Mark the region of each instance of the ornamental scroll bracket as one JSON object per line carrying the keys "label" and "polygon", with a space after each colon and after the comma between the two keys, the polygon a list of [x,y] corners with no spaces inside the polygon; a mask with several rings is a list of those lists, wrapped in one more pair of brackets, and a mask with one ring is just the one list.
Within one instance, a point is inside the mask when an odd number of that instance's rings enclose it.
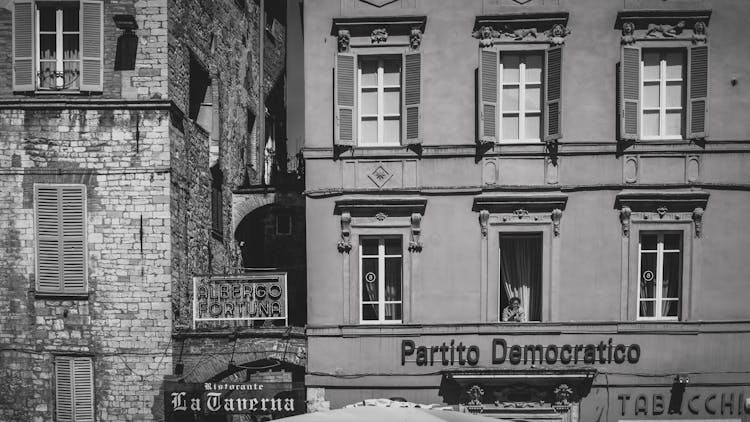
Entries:
{"label": "ornamental scroll bracket", "polygon": [[490,214],[488,210],[484,209],[482,209],[479,213],[479,219],[481,234],[482,238],[486,238],[488,234],[488,225]]}
{"label": "ornamental scroll bracket", "polygon": [[340,253],[348,253],[352,250],[351,238],[351,214],[348,212],[341,212],[341,240],[337,243],[337,248]]}
{"label": "ornamental scroll bracket", "polygon": [[551,215],[551,219],[553,224],[553,233],[554,237],[559,237],[560,233],[560,223],[562,215],[562,210],[556,208],[552,211]]}
{"label": "ornamental scroll bracket", "polygon": [[420,239],[421,235],[421,223],[422,215],[419,213],[412,213],[410,218],[411,224],[410,230],[411,230],[410,236],[410,240],[408,248],[410,252],[422,252],[422,244]]}
{"label": "ornamental scroll bracket", "polygon": [[631,217],[632,213],[631,208],[627,206],[623,206],[620,211],[620,219],[622,227],[622,233],[624,237],[630,237]]}
{"label": "ornamental scroll bracket", "polygon": [[700,238],[702,237],[702,222],[704,211],[703,207],[696,207],[693,212],[692,217],[694,223],[695,229],[695,237]]}

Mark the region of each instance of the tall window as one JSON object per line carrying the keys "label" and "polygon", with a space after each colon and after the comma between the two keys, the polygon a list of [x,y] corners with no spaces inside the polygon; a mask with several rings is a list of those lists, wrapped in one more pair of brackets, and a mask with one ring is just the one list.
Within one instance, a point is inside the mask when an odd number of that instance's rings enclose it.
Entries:
{"label": "tall window", "polygon": [[501,77],[501,132],[502,140],[508,142],[529,142],[540,141],[541,135],[542,75],[543,53],[508,54],[504,53],[500,55]]}
{"label": "tall window", "polygon": [[57,356],[55,360],[55,370],[56,422],[94,422],[94,391],[92,358],[86,357]]}
{"label": "tall window", "polygon": [[685,87],[685,55],[682,49],[665,49],[661,50],[645,49],[642,53],[641,67],[642,93],[642,139],[682,139],[684,131],[684,109],[683,102]]}
{"label": "tall window", "polygon": [[682,244],[681,233],[659,233],[641,233],[639,245],[639,276],[640,284],[638,292],[638,313],[639,319],[679,319],[680,292],[682,275]]}
{"label": "tall window", "polygon": [[79,15],[79,2],[73,3],[39,3],[37,8],[36,23],[38,29],[36,43],[38,47],[37,56],[37,78],[39,90],[58,90],[62,89],[79,90],[80,62],[79,48],[80,44]]}
{"label": "tall window", "polygon": [[402,319],[402,273],[403,261],[402,242],[401,238],[383,237],[379,238],[362,238],[360,245],[361,312],[361,323],[400,323]]}
{"label": "tall window", "polygon": [[401,140],[401,56],[359,56],[358,78],[359,94],[358,99],[359,121],[359,145],[399,145]]}
{"label": "tall window", "polygon": [[212,229],[212,233],[213,237],[219,240],[223,240],[223,196],[222,191],[223,179],[223,175],[217,164],[211,168],[212,181],[211,182],[211,207]]}
{"label": "tall window", "polygon": [[500,234],[500,300],[499,319],[502,320],[503,312],[513,298],[518,298],[525,317],[519,322],[528,321],[541,321],[542,293],[542,234],[535,233],[533,234]]}

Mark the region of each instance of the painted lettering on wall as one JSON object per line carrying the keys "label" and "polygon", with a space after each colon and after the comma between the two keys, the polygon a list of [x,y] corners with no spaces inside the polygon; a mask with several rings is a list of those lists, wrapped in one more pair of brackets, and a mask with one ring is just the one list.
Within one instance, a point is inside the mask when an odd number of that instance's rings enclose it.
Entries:
{"label": "painted lettering on wall", "polygon": [[[539,344],[511,345],[503,338],[493,338],[490,349],[492,365],[512,364],[510,365],[543,364],[553,365],[558,364],[570,365],[581,364],[622,364],[626,363],[635,364],[640,360],[641,350],[639,344],[615,344],[611,337],[606,341],[602,340],[597,344],[567,344],[559,345],[553,344],[545,345]],[[479,346],[467,344],[452,339],[437,345],[418,345],[412,340],[402,340],[401,347],[401,366],[413,361],[418,366],[455,366],[474,366],[478,364],[481,351]]]}

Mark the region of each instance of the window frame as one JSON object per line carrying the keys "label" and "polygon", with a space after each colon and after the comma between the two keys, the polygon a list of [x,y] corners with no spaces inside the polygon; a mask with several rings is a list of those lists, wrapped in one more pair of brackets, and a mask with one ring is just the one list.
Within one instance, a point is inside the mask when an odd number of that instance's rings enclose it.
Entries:
{"label": "window frame", "polygon": [[[639,93],[641,100],[639,103],[639,118],[641,122],[640,128],[639,139],[645,141],[676,140],[681,140],[686,139],[687,85],[688,80],[687,69],[687,48],[681,47],[663,47],[649,46],[641,48],[641,55],[639,69],[640,82]],[[682,57],[681,70],[681,76],[679,80],[667,78],[666,71],[666,55],[671,51],[679,51]],[[659,66],[659,76],[658,80],[646,80],[644,76],[645,74],[645,65],[644,56],[650,52],[658,52],[660,57]],[[648,82],[658,82],[659,86],[659,105],[658,109],[653,107],[645,107],[645,87]],[[667,107],[666,92],[666,88],[669,83],[680,81],[681,93],[680,107]],[[666,123],[666,113],[680,109],[680,135],[669,135],[665,133]],[[647,109],[650,111],[658,110],[659,118],[659,135],[646,135],[645,113]]]}
{"label": "window frame", "polygon": [[[34,57],[34,64],[37,71],[35,77],[35,91],[38,93],[47,93],[62,92],[60,93],[80,92],[82,59],[81,44],[82,40],[81,27],[81,5],[80,1],[65,1],[49,3],[50,2],[34,1],[34,36],[35,40]],[[41,60],[41,35],[55,35],[56,71],[53,77],[57,79],[57,73],[64,73],[64,62],[78,62],[78,88],[65,88],[63,82],[63,87],[45,88],[41,86],[41,82],[42,62],[52,62],[52,60]],[[46,31],[42,31],[40,23],[41,19],[40,3],[54,7],[56,24],[54,32]],[[78,35],[78,59],[74,60],[65,60],[63,55],[64,49],[64,35]],[[78,12],[78,31],[64,31],[63,9],[67,7],[73,8],[74,5]]]}
{"label": "window frame", "polygon": [[515,322],[511,321],[502,321],[503,304],[502,299],[502,261],[501,257],[502,249],[500,245],[501,238],[505,237],[526,238],[538,239],[541,244],[541,254],[540,258],[541,272],[541,278],[540,282],[542,291],[538,293],[540,310],[539,311],[540,318],[537,320],[532,320],[529,311],[529,304],[521,302],[521,306],[524,310],[526,314],[526,320],[524,323],[533,322],[543,322],[543,312],[545,308],[545,299],[544,295],[545,281],[545,244],[543,231],[531,228],[517,231],[511,229],[507,230],[497,230],[498,241],[497,256],[498,261],[497,290],[498,309],[497,322],[505,324]]}
{"label": "window frame", "polygon": [[[644,235],[657,235],[657,249],[654,251],[647,250],[646,253],[656,253],[656,273],[654,279],[655,286],[654,290],[655,296],[653,300],[649,299],[643,299],[641,296],[641,289],[637,288],[637,308],[638,306],[637,319],[640,321],[649,321],[653,320],[662,321],[678,321],[680,318],[680,308],[682,304],[682,296],[681,298],[684,271],[683,267],[683,240],[681,232],[669,231],[659,231],[643,230],[638,232],[638,271],[637,275],[638,279],[639,287],[641,282],[640,278],[642,273],[643,247],[643,240],[642,239]],[[675,253],[676,251],[679,255],[679,265],[678,294],[677,298],[670,298],[664,299],[661,286],[663,285],[663,268],[665,253]],[[680,248],[676,250],[664,250],[664,236],[667,234],[675,234],[680,236]],[[662,306],[665,300],[677,300],[678,312],[678,316],[668,316],[662,315]],[[654,317],[640,315],[640,304],[645,301],[654,302]]]}
{"label": "window frame", "polygon": [[[359,307],[358,311],[359,317],[359,324],[366,325],[402,324],[404,319],[404,269],[405,265],[404,240],[402,236],[394,235],[365,235],[357,238],[358,284],[357,288]],[[378,262],[378,273],[382,275],[378,279],[378,298],[377,302],[368,301],[366,304],[362,297],[362,262],[365,257],[372,258],[377,256]],[[387,258],[401,258],[401,296],[399,301],[385,301],[386,282],[385,275],[385,263]],[[385,239],[398,239],[400,243],[401,251],[399,255],[389,255],[385,253]],[[385,319],[385,306],[389,304],[401,304],[401,319]],[[378,254],[365,256],[363,252],[363,240],[378,240]],[[367,304],[373,304],[377,304],[378,310],[378,320],[365,320],[363,308]]]}
{"label": "window frame", "polygon": [[[404,93],[402,83],[404,62],[401,55],[397,54],[357,53],[356,58],[357,63],[356,100],[357,137],[356,145],[360,147],[397,147],[403,145],[404,141],[402,138],[403,116],[402,102]],[[363,87],[362,82],[362,62],[366,60],[370,60],[377,57],[377,84],[374,88],[373,86]],[[368,115],[364,116],[362,105],[362,95],[363,89],[374,89],[377,94],[377,113],[374,115]],[[384,82],[384,62],[389,59],[399,61],[398,86],[392,85],[386,86]],[[364,143],[362,140],[363,135],[362,126],[363,117],[371,118],[375,117],[377,124],[377,142],[373,143]],[[388,90],[394,90],[396,87],[399,93],[398,110],[398,114],[386,114],[384,110],[384,93]],[[397,133],[399,139],[395,142],[384,142],[384,121],[394,117],[398,117],[399,125]]]}
{"label": "window frame", "polygon": [[[529,47],[522,50],[512,49],[498,49],[498,56],[498,134],[498,142],[506,144],[537,144],[543,142],[544,121],[543,123],[545,80],[546,76],[545,71],[546,66],[545,49],[536,49]],[[506,85],[518,87],[518,105],[517,110],[505,112],[504,107],[504,88],[506,84],[503,78],[504,72],[503,56],[507,54],[519,55],[519,77],[517,82]],[[525,119],[527,112],[526,107],[526,90],[528,85],[538,85],[540,97],[538,110],[527,113],[538,115],[539,119],[538,136],[534,138],[530,138],[520,135],[525,134],[526,128]],[[538,82],[526,83],[526,66],[525,59],[531,55],[538,55],[540,59],[540,77]],[[506,139],[503,135],[504,126],[503,121],[506,114],[515,115],[518,119],[518,138],[512,139]]]}
{"label": "window frame", "polygon": [[[70,397],[71,401],[70,406],[72,417],[71,422],[91,422],[96,420],[96,393],[94,360],[92,356],[70,355],[55,355],[53,362],[54,381],[53,385],[54,389],[53,395],[55,399],[54,414],[56,422],[62,419],[58,413],[61,407],[59,393],[60,387],[58,375],[58,368],[59,362],[66,360],[70,362],[72,374],[71,372]],[[75,403],[75,392],[76,386],[74,373],[76,360],[86,360],[90,369],[89,378],[91,390],[90,401],[91,405],[90,410],[92,417],[83,419],[77,417],[77,409]]]}

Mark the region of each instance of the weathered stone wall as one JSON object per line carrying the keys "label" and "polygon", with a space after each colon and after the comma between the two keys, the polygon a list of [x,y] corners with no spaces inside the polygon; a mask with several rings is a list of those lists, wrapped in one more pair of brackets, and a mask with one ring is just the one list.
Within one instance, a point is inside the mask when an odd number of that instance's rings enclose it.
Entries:
{"label": "weathered stone wall", "polygon": [[[83,354],[93,357],[97,420],[158,420],[163,408],[159,392],[164,376],[171,372],[170,249],[168,119],[167,110],[35,110],[2,108],[0,112],[0,246],[0,296],[7,299],[0,302],[0,362],[0,372],[5,380],[0,395],[0,421],[38,421],[54,419],[54,355],[59,354]],[[35,298],[35,249],[33,183],[79,183],[87,186],[88,298]]]}

